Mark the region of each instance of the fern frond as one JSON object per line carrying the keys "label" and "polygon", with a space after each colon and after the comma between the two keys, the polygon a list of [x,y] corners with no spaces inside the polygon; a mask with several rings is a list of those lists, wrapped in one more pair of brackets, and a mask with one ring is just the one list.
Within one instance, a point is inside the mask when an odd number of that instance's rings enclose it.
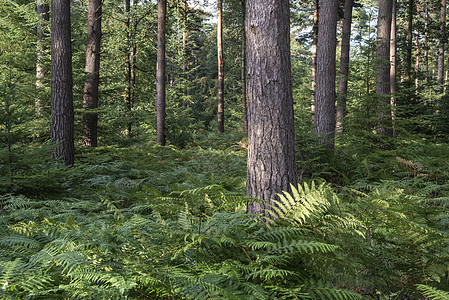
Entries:
{"label": "fern frond", "polygon": [[449,292],[442,291],[430,286],[420,284],[416,286],[417,290],[421,292],[425,297],[428,297],[433,300],[449,300]]}
{"label": "fern frond", "polygon": [[315,185],[313,181],[310,187],[305,182],[302,188],[300,184],[297,188],[291,185],[290,187],[292,191],[291,194],[284,191],[283,194],[278,194],[279,200],[272,200],[273,205],[269,205],[271,209],[267,210],[273,219],[283,220],[284,219],[293,224],[297,224],[301,225],[305,223],[309,220],[315,219],[324,214],[328,209],[330,205],[326,195],[328,192],[324,183],[317,187]]}
{"label": "fern frond", "polygon": [[304,285],[305,286],[305,290],[313,296],[313,299],[318,299],[341,300],[356,300],[363,299],[363,296],[357,293],[351,291],[333,287],[328,283],[321,280],[316,280],[308,279]]}

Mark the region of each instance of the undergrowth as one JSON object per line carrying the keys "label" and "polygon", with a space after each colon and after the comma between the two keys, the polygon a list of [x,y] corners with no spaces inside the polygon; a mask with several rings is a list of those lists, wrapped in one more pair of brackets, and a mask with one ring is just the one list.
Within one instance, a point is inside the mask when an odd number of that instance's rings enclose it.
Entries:
{"label": "undergrowth", "polygon": [[273,218],[266,222],[245,213],[246,202],[255,200],[245,197],[246,151],[243,143],[220,149],[161,147],[143,144],[123,149],[105,147],[78,153],[78,165],[66,171],[56,164],[47,168],[48,176],[64,176],[64,182],[49,177],[47,181],[57,187],[47,194],[45,190],[21,188],[18,182],[14,193],[4,193],[0,200],[0,299],[339,299],[447,299],[448,242],[447,183],[447,144],[416,145],[411,141],[400,148],[363,155],[350,146],[338,148],[335,158],[342,161],[331,164],[322,159],[321,169],[297,187],[292,187],[292,194],[280,193],[271,211]]}

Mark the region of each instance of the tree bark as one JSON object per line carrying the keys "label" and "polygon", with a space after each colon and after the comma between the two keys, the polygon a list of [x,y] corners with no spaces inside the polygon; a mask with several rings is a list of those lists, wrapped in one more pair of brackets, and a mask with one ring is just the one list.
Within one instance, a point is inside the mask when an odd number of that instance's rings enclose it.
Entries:
{"label": "tree bark", "polygon": [[441,2],[440,19],[440,37],[438,51],[438,65],[437,84],[439,87],[439,93],[443,92],[444,61],[445,41],[446,33],[445,35],[446,21],[446,0],[442,0]]}
{"label": "tree bark", "polygon": [[224,130],[224,73],[223,50],[223,45],[222,34],[223,30],[222,25],[222,0],[218,0],[217,3],[218,8],[217,11],[217,46],[218,68],[218,132],[223,134]]}
{"label": "tree bark", "polygon": [[392,7],[392,0],[379,0],[379,7],[377,29],[376,52],[376,94],[378,98],[377,109],[378,107],[378,122],[376,130],[378,134],[391,136],[392,134],[391,128],[390,83],[390,39],[391,29]]}
{"label": "tree bark", "polygon": [[313,32],[312,55],[312,68],[311,72],[312,74],[312,83],[311,87],[312,91],[311,102],[311,108],[312,118],[314,118],[315,110],[315,103],[316,83],[316,79],[317,57],[317,47],[318,35],[319,23],[318,25],[319,19],[319,0],[314,0],[314,13],[313,21],[314,23],[313,28]]}
{"label": "tree bark", "polygon": [[335,90],[336,68],[336,35],[337,21],[338,1],[332,0],[322,0],[320,8],[319,27],[317,47],[317,65],[316,76],[317,80],[316,84],[315,105],[315,116],[314,121],[315,125],[315,129],[319,137],[320,144],[326,147],[332,152],[334,148],[335,114],[335,105],[336,95]]}
{"label": "tree bark", "polygon": [[247,68],[248,125],[247,196],[268,201],[248,204],[247,213],[256,214],[270,215],[265,211],[272,203],[271,199],[275,199],[277,193],[290,190],[289,184],[297,185],[297,177],[295,151],[294,126],[290,50],[290,35],[289,0],[247,0],[246,7]]}
{"label": "tree bark", "polygon": [[49,20],[49,5],[43,0],[36,0],[37,12],[38,16],[37,31],[37,51],[36,74],[36,80],[37,96],[35,99],[35,107],[37,115],[41,114],[44,108],[44,104],[43,104],[39,94],[40,90],[42,90],[44,86],[44,81],[48,80],[48,72],[45,68],[43,62],[48,48],[47,48],[45,40],[48,36],[48,32],[46,32],[45,27]]}
{"label": "tree bark", "polygon": [[62,157],[65,164],[71,166],[74,162],[74,118],[73,99],[72,58],[71,31],[70,1],[66,0],[52,0],[51,3],[51,97],[51,137],[53,142],[57,143],[53,157]]}
{"label": "tree bark", "polygon": [[166,66],[165,57],[165,39],[166,17],[166,0],[158,0],[158,43],[157,56],[156,79],[156,95],[157,117],[157,144],[164,146],[166,142],[165,135],[165,121],[166,113],[165,108],[166,102],[165,95],[166,97],[165,84],[165,70]]}
{"label": "tree bark", "polygon": [[338,85],[337,107],[336,116],[336,131],[340,133],[344,131],[344,121],[346,110],[347,95],[348,79],[349,70],[350,48],[350,44],[351,30],[352,20],[353,0],[346,0],[345,3],[344,14],[344,18],[342,32],[341,50],[340,63],[340,75]]}
{"label": "tree bark", "polygon": [[243,131],[246,137],[248,134],[248,119],[247,105],[246,82],[246,73],[247,69],[246,62],[246,29],[245,31],[246,0],[241,0],[242,8],[242,62],[241,66],[242,88],[242,111]]}
{"label": "tree bark", "polygon": [[83,117],[83,134],[83,145],[93,147],[97,147],[97,133],[98,113],[88,111],[98,109],[98,97],[100,62],[100,50],[101,36],[102,0],[90,0],[88,8],[88,18],[87,39],[86,56],[84,93],[83,100],[83,107],[85,110]]}

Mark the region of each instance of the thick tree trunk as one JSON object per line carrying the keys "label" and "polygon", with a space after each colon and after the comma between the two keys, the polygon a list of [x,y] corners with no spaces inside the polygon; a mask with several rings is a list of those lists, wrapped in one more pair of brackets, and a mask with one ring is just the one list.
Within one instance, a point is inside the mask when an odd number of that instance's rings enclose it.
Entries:
{"label": "thick tree trunk", "polygon": [[247,69],[246,64],[246,39],[245,22],[246,16],[245,18],[246,12],[245,13],[246,7],[246,0],[242,0],[241,2],[242,6],[242,62],[241,66],[242,88],[242,112],[243,130],[246,137],[248,134],[248,126],[247,105],[246,82],[246,73]]}
{"label": "thick tree trunk", "polygon": [[312,68],[311,72],[312,78],[312,83],[311,87],[312,91],[311,102],[311,108],[312,116],[314,119],[315,109],[315,103],[316,83],[316,79],[317,57],[317,47],[318,35],[319,23],[318,25],[319,19],[319,0],[314,0],[314,15],[313,20],[314,24],[313,27],[313,32],[312,55]]}
{"label": "thick tree trunk", "polygon": [[396,79],[397,75],[396,66],[396,54],[397,50],[396,43],[396,32],[397,28],[396,24],[396,20],[397,0],[392,0],[392,14],[390,34],[390,91],[391,95],[390,102],[391,109],[392,125],[392,135],[395,136],[395,126],[394,128],[395,121],[396,93],[397,87],[397,83]]}
{"label": "thick tree trunk", "polygon": [[342,32],[341,50],[340,63],[340,70],[338,86],[337,106],[336,119],[336,131],[341,133],[344,129],[344,121],[346,109],[349,67],[350,49],[350,44],[351,30],[352,20],[353,0],[346,0],[345,3],[344,14],[344,18]]}
{"label": "thick tree trunk", "polygon": [[164,146],[166,142],[165,137],[165,116],[166,118],[165,103],[166,105],[165,98],[166,94],[165,89],[165,69],[166,65],[165,58],[165,45],[166,11],[166,0],[158,0],[158,43],[157,56],[156,79],[156,96],[157,118],[157,144]]}
{"label": "thick tree trunk", "polygon": [[248,125],[247,196],[268,201],[248,204],[247,212],[251,214],[260,213],[269,216],[265,209],[269,209],[270,199],[275,199],[277,193],[290,190],[289,184],[297,185],[297,179],[295,149],[293,105],[291,79],[289,0],[247,0],[246,7],[247,66]]}
{"label": "thick tree trunk", "polygon": [[39,94],[44,86],[43,82],[48,80],[48,72],[44,66],[44,59],[46,55],[47,49],[45,39],[47,38],[48,34],[45,29],[46,24],[48,24],[49,20],[49,5],[43,0],[37,0],[36,2],[38,18],[37,29],[37,51],[36,74],[36,80],[37,96],[35,99],[35,107],[37,115],[40,115],[44,108],[44,104],[41,99]]}
{"label": "thick tree trunk", "polygon": [[88,8],[87,48],[86,46],[85,82],[84,86],[83,107],[85,110],[83,118],[84,125],[83,126],[83,145],[93,147],[97,147],[97,133],[98,113],[88,111],[98,109],[98,95],[99,81],[100,59],[101,25],[102,9],[102,0],[90,0]]}
{"label": "thick tree trunk", "polygon": [[378,106],[378,122],[376,132],[379,134],[391,136],[392,134],[391,128],[390,83],[390,41],[391,27],[392,5],[392,0],[379,0],[379,7],[377,29],[376,52],[376,94],[378,98],[377,108]]}
{"label": "thick tree trunk", "polygon": [[66,0],[52,0],[51,3],[51,97],[51,137],[53,142],[57,143],[53,157],[62,157],[66,165],[72,165],[74,162],[74,119],[73,98],[72,59],[71,30],[70,1]]}
{"label": "thick tree trunk", "polygon": [[437,84],[440,88],[439,89],[439,93],[443,92],[444,61],[445,41],[446,33],[445,35],[446,21],[446,0],[442,0],[441,2],[440,19],[440,37],[438,51],[438,65]]}
{"label": "thick tree trunk", "polygon": [[218,132],[223,134],[224,130],[224,73],[223,50],[223,45],[222,34],[223,30],[222,25],[222,0],[218,0],[217,3],[218,8],[217,11],[217,46],[218,68]]}
{"label": "thick tree trunk", "polygon": [[314,121],[315,125],[315,129],[319,137],[321,144],[333,151],[334,147],[335,115],[335,104],[336,96],[335,89],[336,67],[336,35],[337,21],[338,1],[332,0],[322,0],[320,8],[319,27],[317,49],[316,91],[315,98],[315,116]]}

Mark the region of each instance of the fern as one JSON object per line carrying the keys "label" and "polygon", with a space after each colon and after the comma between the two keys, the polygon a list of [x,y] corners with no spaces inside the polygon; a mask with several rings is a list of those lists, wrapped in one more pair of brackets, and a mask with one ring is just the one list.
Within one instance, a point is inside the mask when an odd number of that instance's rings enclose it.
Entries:
{"label": "fern", "polygon": [[449,298],[449,292],[445,292],[429,286],[420,284],[421,285],[417,285],[417,290],[421,292],[425,297],[428,297],[433,300],[448,300]]}

